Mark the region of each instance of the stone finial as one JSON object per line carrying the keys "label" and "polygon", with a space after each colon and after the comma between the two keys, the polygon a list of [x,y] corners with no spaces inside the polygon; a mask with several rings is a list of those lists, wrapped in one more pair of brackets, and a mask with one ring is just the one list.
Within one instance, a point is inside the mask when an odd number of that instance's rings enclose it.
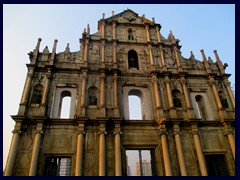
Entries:
{"label": "stone finial", "polygon": [[112,11],[112,16],[114,16],[114,11]]}
{"label": "stone finial", "polygon": [[190,51],[190,59],[195,59],[195,57],[192,51]]}
{"label": "stone finial", "polygon": [[54,43],[57,43],[59,41],[56,39],[55,38]]}
{"label": "stone finial", "polygon": [[228,64],[226,63],[224,63],[223,67],[225,71],[226,67],[228,67]]}
{"label": "stone finial", "polygon": [[87,33],[90,34],[90,28],[88,23],[87,26]]}
{"label": "stone finial", "polygon": [[145,14],[143,14],[142,17],[145,18]]}
{"label": "stone finial", "polygon": [[68,42],[65,50],[65,52],[70,52],[69,44]]}
{"label": "stone finial", "polygon": [[168,37],[168,39],[173,40],[175,40],[175,38],[172,32],[172,31],[171,29]]}
{"label": "stone finial", "polygon": [[213,63],[213,61],[209,55],[208,60],[208,62],[211,63]]}
{"label": "stone finial", "polygon": [[102,14],[102,19],[105,19],[105,13]]}
{"label": "stone finial", "polygon": [[153,16],[152,19],[153,23],[155,23],[155,18]]}
{"label": "stone finial", "polygon": [[46,46],[43,51],[43,53],[49,53],[49,51],[48,46]]}

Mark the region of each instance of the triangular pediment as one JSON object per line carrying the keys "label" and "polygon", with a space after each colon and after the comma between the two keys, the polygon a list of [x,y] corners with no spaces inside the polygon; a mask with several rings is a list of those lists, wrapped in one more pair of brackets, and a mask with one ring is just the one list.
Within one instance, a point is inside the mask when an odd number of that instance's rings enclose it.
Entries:
{"label": "triangular pediment", "polygon": [[147,23],[151,24],[155,22],[148,20],[150,19],[145,18],[144,14],[143,16],[138,16],[138,14],[130,9],[128,9],[124,11],[118,14],[117,14],[105,19],[101,19],[99,22],[105,21],[103,22],[109,22],[107,23],[114,21],[120,23],[125,23],[140,24]]}

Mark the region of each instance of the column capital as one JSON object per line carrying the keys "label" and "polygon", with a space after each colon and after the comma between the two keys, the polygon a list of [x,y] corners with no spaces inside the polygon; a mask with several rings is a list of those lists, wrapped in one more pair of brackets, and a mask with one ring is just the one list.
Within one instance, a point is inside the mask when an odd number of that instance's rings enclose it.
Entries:
{"label": "column capital", "polygon": [[23,132],[20,130],[13,130],[12,133],[15,134],[16,133],[21,134]]}
{"label": "column capital", "polygon": [[122,131],[114,131],[113,135],[114,133],[114,135],[118,134],[122,135]]}
{"label": "column capital", "polygon": [[81,130],[77,130],[77,135],[82,134],[84,135],[85,133],[85,131]]}
{"label": "column capital", "polygon": [[198,134],[198,127],[195,123],[194,125],[191,125],[191,132],[193,135]]}
{"label": "column capital", "polygon": [[216,84],[215,80],[213,79],[215,78],[210,77],[209,82],[209,83],[211,86],[215,86]]}
{"label": "column capital", "polygon": [[38,132],[41,136],[43,133],[43,131],[41,130],[36,130],[35,129],[34,134],[38,134]]}
{"label": "column capital", "polygon": [[173,135],[180,134],[180,129],[178,124],[174,124],[173,127]]}

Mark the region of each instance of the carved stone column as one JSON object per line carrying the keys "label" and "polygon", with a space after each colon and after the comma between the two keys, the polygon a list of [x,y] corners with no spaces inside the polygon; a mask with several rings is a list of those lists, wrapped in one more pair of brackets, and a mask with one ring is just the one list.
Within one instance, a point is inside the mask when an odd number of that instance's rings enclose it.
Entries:
{"label": "carved stone column", "polygon": [[212,78],[210,75],[209,80],[210,78],[209,83],[211,85],[213,92],[216,102],[218,108],[218,112],[220,117],[220,120],[223,122],[224,121],[226,116],[226,112],[223,110],[221,102],[219,96],[216,86],[216,83],[213,77]]}
{"label": "carved stone column", "polygon": [[184,77],[181,77],[180,81],[183,89],[185,99],[188,110],[189,109],[193,108],[191,106],[191,105],[188,92],[186,85],[186,81]]}
{"label": "carved stone column", "polygon": [[165,172],[166,176],[172,176],[172,171],[170,158],[168,148],[168,146],[166,134],[166,127],[164,123],[165,119],[161,119],[159,120],[158,120],[160,135],[162,146],[163,158],[164,162]]}
{"label": "carved stone column", "polygon": [[28,71],[27,76],[26,78],[24,87],[21,100],[19,109],[18,114],[18,115],[22,115],[22,116],[24,115],[26,110],[26,106],[29,100],[30,89],[31,83],[33,77],[34,67],[28,67]]}
{"label": "carved stone column", "polygon": [[49,68],[48,71],[46,74],[45,88],[44,89],[43,96],[41,104],[44,105],[46,105],[46,102],[49,88],[49,84],[51,76],[51,71]]}
{"label": "carved stone column", "polygon": [[89,40],[87,39],[85,39],[84,48],[84,61],[85,65],[87,62],[88,52]]}
{"label": "carved stone column", "polygon": [[225,135],[229,138],[228,139],[230,146],[234,159],[235,161],[235,141],[232,133],[232,129],[230,125],[228,125],[225,123],[223,123],[225,129],[224,130]]}
{"label": "carved stone column", "polygon": [[160,27],[156,26],[156,30],[157,38],[158,42],[161,42],[160,35],[159,28]]}
{"label": "carved stone column", "polygon": [[211,69],[207,60],[203,49],[200,50],[200,51],[202,55],[203,61],[207,74],[212,73]]}
{"label": "carved stone column", "polygon": [[19,145],[19,140],[21,132],[20,130],[21,128],[21,122],[16,122],[14,130],[12,132],[13,134],[11,143],[9,151],[8,159],[7,160],[5,169],[4,174],[4,176],[12,176],[13,170],[16,160],[17,153]]}
{"label": "carved stone column", "polygon": [[207,175],[207,170],[205,162],[204,157],[201,146],[199,137],[198,133],[198,129],[197,125],[193,125],[191,126],[192,130],[192,133],[193,137],[196,150],[198,161],[200,169],[201,175],[203,176],[207,176],[208,174]]}
{"label": "carved stone column", "polygon": [[147,39],[147,42],[150,42],[149,27],[147,26],[145,26],[146,35]]}
{"label": "carved stone column", "polygon": [[117,64],[116,55],[116,42],[113,42],[113,63],[114,65]]}
{"label": "carved stone column", "polygon": [[151,67],[152,66],[154,66],[153,56],[152,51],[152,47],[149,43],[148,47],[149,53],[150,58],[149,56],[150,60]]}
{"label": "carved stone column", "polygon": [[173,101],[172,94],[170,86],[170,80],[168,76],[165,76],[165,82],[167,90],[167,94],[169,103],[169,108],[173,108],[174,106]]}
{"label": "carved stone column", "polygon": [[87,71],[84,70],[82,76],[82,89],[81,94],[82,92],[81,97],[81,116],[85,116],[86,114],[86,104],[85,100],[86,92],[86,83],[87,75]]}
{"label": "carved stone column", "polygon": [[112,28],[112,34],[114,41],[116,38],[116,23],[117,22],[113,21]]}
{"label": "carved stone column", "polygon": [[119,117],[119,113],[118,98],[118,94],[117,85],[117,81],[118,77],[117,76],[117,72],[114,72],[113,82],[114,86],[113,85],[114,89],[113,88],[114,92],[114,117]]}
{"label": "carved stone column", "polygon": [[105,41],[106,40],[102,39],[101,46],[101,52],[102,50],[101,56],[102,54],[101,59],[101,64],[104,64],[105,60]]}
{"label": "carved stone column", "polygon": [[177,47],[174,47],[174,51],[175,55],[178,68],[179,71],[182,71],[182,66],[181,68],[180,60],[178,55],[178,51]]}
{"label": "carved stone column", "polygon": [[223,81],[225,85],[227,88],[228,94],[230,95],[230,99],[234,109],[235,109],[235,99],[232,92],[230,85],[230,84],[227,78],[226,77]]}
{"label": "carved stone column", "polygon": [[54,45],[52,51],[50,59],[50,63],[48,64],[53,65],[54,64],[54,60],[56,52],[57,44],[58,40],[56,38],[54,41]]}
{"label": "carved stone column", "polygon": [[159,50],[160,48],[161,63],[162,61],[163,70],[166,71],[167,70],[164,58],[164,54],[162,46],[160,46]]}
{"label": "carved stone column", "polygon": [[120,123],[116,123],[115,125],[115,129],[114,133],[115,137],[115,176],[122,176],[122,167],[121,152],[121,144],[120,135],[122,134],[121,130]]}
{"label": "carved stone column", "polygon": [[107,132],[105,130],[105,122],[101,123],[100,122],[99,138],[99,176],[105,176],[105,134],[107,134]]}
{"label": "carved stone column", "polygon": [[173,128],[173,132],[175,139],[176,147],[177,151],[178,159],[181,175],[182,176],[187,176],[187,170],[184,158],[184,154],[183,152],[181,140],[180,135],[180,129],[178,124],[174,124],[173,126],[174,130]]}
{"label": "carved stone column", "polygon": [[162,116],[163,118],[163,113],[160,108],[161,108],[160,98],[158,88],[158,82],[157,84],[158,80],[156,74],[152,74],[152,80],[154,88],[154,93],[156,108],[157,119],[161,118]]}
{"label": "carved stone column", "polygon": [[42,129],[43,125],[43,123],[37,123],[37,125],[35,135],[34,143],[32,151],[31,163],[30,165],[29,176],[36,176],[38,160],[40,148],[41,141],[41,137],[43,133]]}
{"label": "carved stone column", "polygon": [[79,122],[78,128],[77,143],[76,150],[77,148],[76,153],[76,161],[75,176],[82,176],[83,166],[83,150],[84,136],[85,132],[84,131],[84,122]]}
{"label": "carved stone column", "polygon": [[106,73],[102,72],[100,78],[100,107],[102,112],[102,116],[105,116],[105,74]]}
{"label": "carved stone column", "polygon": [[105,23],[106,22],[102,21],[102,28],[101,26],[102,34],[102,38],[105,38]]}

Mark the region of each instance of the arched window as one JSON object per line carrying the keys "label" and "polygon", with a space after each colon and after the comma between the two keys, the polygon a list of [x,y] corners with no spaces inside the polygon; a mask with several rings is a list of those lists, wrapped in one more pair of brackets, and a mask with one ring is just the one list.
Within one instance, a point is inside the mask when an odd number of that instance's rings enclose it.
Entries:
{"label": "arched window", "polygon": [[129,118],[135,120],[140,120],[145,119],[145,118],[142,111],[142,102],[141,100],[142,96],[142,92],[138,90],[131,90],[128,95],[129,107]]}
{"label": "arched window", "polygon": [[63,91],[61,94],[60,106],[59,117],[62,118],[70,118],[71,104],[71,93],[68,91]]}
{"label": "arched window", "polygon": [[206,120],[207,116],[206,107],[204,100],[204,99],[201,95],[197,95],[195,98],[197,105],[197,107],[198,117],[204,120]]}
{"label": "arched window", "polygon": [[93,86],[89,88],[88,91],[88,105],[90,105],[97,106],[98,100],[98,92],[97,94],[98,90],[97,87]]}
{"label": "arched window", "polygon": [[40,84],[38,84],[34,86],[34,88],[31,101],[32,104],[40,104],[41,103],[42,95],[42,85]]}
{"label": "arched window", "polygon": [[182,95],[179,90],[175,89],[172,91],[173,100],[174,106],[175,107],[182,107]]}
{"label": "arched window", "polygon": [[136,51],[132,50],[131,49],[128,53],[128,60],[129,70],[131,68],[135,68],[139,69],[138,62],[138,57]]}
{"label": "arched window", "polygon": [[219,93],[219,97],[223,108],[229,108],[229,106],[227,100],[223,91],[220,91]]}
{"label": "arched window", "polygon": [[128,40],[134,40],[133,32],[132,28],[129,28],[128,31]]}

